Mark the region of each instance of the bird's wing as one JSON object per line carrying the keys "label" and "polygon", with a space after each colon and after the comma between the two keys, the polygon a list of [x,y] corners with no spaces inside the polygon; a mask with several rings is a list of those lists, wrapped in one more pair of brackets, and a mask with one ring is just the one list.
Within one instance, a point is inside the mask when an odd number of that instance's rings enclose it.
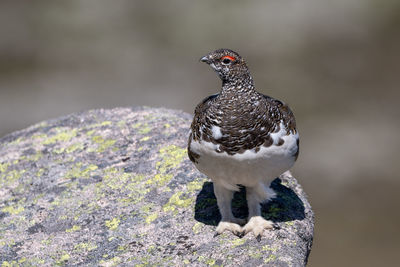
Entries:
{"label": "bird's wing", "polygon": [[204,122],[204,118],[207,110],[210,106],[212,102],[219,94],[215,94],[209,96],[205,98],[199,103],[195,109],[193,122],[192,122],[191,126],[191,130],[195,140],[200,137],[200,125]]}
{"label": "bird's wing", "polygon": [[296,124],[295,117],[288,105],[281,101],[266,95],[262,95],[265,99],[268,104],[269,114],[269,116],[273,116],[275,122],[283,122],[283,123],[288,131],[291,132],[295,133],[296,131]]}
{"label": "bird's wing", "polygon": [[199,103],[195,109],[195,112],[193,121],[191,125],[191,131],[189,136],[188,145],[188,153],[189,159],[193,162],[197,163],[197,159],[199,155],[198,155],[192,151],[191,151],[190,147],[192,140],[192,139],[197,140],[200,138],[200,131],[201,131],[200,127],[201,123],[204,119],[206,110],[208,109],[210,105],[212,100],[218,96],[218,94],[214,94],[214,95],[209,96],[204,99]]}

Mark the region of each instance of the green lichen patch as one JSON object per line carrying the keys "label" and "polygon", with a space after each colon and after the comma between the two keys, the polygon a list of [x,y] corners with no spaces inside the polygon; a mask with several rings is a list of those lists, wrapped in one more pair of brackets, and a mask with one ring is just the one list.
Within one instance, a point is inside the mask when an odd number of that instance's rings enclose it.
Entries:
{"label": "green lichen patch", "polygon": [[156,218],[157,220],[158,214],[158,212],[155,212],[151,214],[146,217],[145,222],[148,224],[152,223]]}
{"label": "green lichen patch", "polygon": [[147,180],[146,184],[151,185],[164,186],[173,178],[173,174],[169,173],[172,170],[178,167],[183,160],[186,154],[186,150],[174,145],[168,145],[170,146],[162,147],[159,151],[161,160],[156,163],[156,168],[158,173],[153,177]]}
{"label": "green lichen patch", "polygon": [[26,209],[22,206],[6,206],[1,209],[3,212],[8,213],[13,215],[17,215],[24,211]]}
{"label": "green lichen patch", "polygon": [[163,211],[168,212],[174,212],[175,214],[177,213],[179,208],[186,208],[190,206],[193,202],[193,198],[186,198],[182,197],[183,193],[182,191],[178,191],[172,195],[168,201],[168,203],[164,205],[163,210]]}
{"label": "green lichen patch", "polygon": [[80,243],[79,243],[74,246],[74,250],[79,253],[84,252],[89,252],[98,248],[99,247],[95,244],[91,242],[82,242]]}
{"label": "green lichen patch", "polygon": [[231,245],[232,243],[231,247],[234,248],[238,246],[240,246],[246,243],[246,239],[242,238],[244,239],[235,239],[231,241]]}
{"label": "green lichen patch", "polygon": [[140,139],[141,142],[147,141],[151,138],[148,136],[146,136]]}
{"label": "green lichen patch", "polygon": [[204,224],[199,222],[197,222],[193,225],[192,230],[194,234],[199,234],[201,232],[201,228],[202,229]]}
{"label": "green lichen patch", "polygon": [[60,257],[56,262],[56,265],[59,266],[65,266],[63,265],[67,264],[68,260],[72,257],[67,253],[63,253]]}
{"label": "green lichen patch", "polygon": [[81,143],[77,143],[73,144],[67,147],[65,151],[66,151],[67,154],[72,153],[78,150],[82,150],[84,147],[85,146]]}
{"label": "green lichen patch", "polygon": [[159,162],[157,162],[156,166],[159,172],[161,173],[165,173],[169,170],[178,167],[179,165],[183,160],[186,156],[186,149],[183,149],[175,145],[169,145],[164,147],[163,147],[159,150],[160,156],[163,159]]}
{"label": "green lichen patch", "polygon": [[277,257],[277,256],[272,254],[268,256],[264,261],[264,263],[269,263],[275,261]]}
{"label": "green lichen patch", "polygon": [[66,173],[65,177],[68,178],[89,178],[93,172],[94,171],[98,169],[98,166],[94,165],[95,164],[90,164],[86,166],[83,166],[83,163],[80,162],[73,166],[71,170]]}
{"label": "green lichen patch", "polygon": [[105,139],[101,136],[99,135],[97,135],[92,137],[92,141],[97,145],[97,148],[92,147],[88,149],[89,152],[93,152],[95,151],[99,153],[101,153],[103,152],[115,144],[116,140],[110,139]]}
{"label": "green lichen patch", "polygon": [[208,181],[207,180],[206,178],[196,178],[196,179],[190,182],[186,185],[189,192],[196,192],[201,189],[202,189],[204,182]]}
{"label": "green lichen patch", "polygon": [[117,229],[120,223],[120,219],[116,218],[111,219],[113,220],[107,220],[105,221],[105,225],[107,226],[109,230],[113,230],[113,231]]}
{"label": "green lichen patch", "polygon": [[151,130],[151,127],[146,123],[137,123],[133,125],[132,124],[132,128],[136,130],[137,130],[138,133],[142,135],[148,134]]}
{"label": "green lichen patch", "polygon": [[58,143],[66,142],[70,140],[74,137],[75,137],[77,133],[77,129],[61,128],[55,128],[55,134],[47,137],[42,143],[43,145],[47,145],[51,144]]}
{"label": "green lichen patch", "polygon": [[73,225],[71,228],[67,229],[66,230],[67,233],[75,232],[81,230],[81,226],[77,225]]}
{"label": "green lichen patch", "polygon": [[0,163],[0,173],[2,173],[6,172],[10,164],[8,163]]}
{"label": "green lichen patch", "polygon": [[27,170],[19,170],[15,169],[13,170],[9,170],[2,173],[0,173],[0,185],[3,186],[9,186],[16,183],[22,176],[26,171]]}

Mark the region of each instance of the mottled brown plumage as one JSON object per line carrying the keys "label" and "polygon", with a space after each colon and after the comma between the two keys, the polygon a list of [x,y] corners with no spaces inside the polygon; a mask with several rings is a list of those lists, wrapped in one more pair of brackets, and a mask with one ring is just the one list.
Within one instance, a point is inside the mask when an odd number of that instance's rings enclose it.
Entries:
{"label": "mottled brown plumage", "polygon": [[[207,97],[196,107],[195,112],[194,119],[191,126],[193,136],[188,139],[202,140],[219,145],[218,153],[226,152],[231,155],[253,149],[258,150],[260,146],[264,146],[268,147],[272,144],[271,133],[277,133],[280,129],[280,124],[282,121],[288,133],[296,134],[296,123],[293,113],[287,105],[280,101],[257,92],[254,88],[253,82],[245,62],[237,53],[226,49],[221,49],[213,52],[211,58],[215,60],[222,57],[227,54],[232,55],[237,58],[237,62],[232,64],[229,74],[218,72],[223,82],[221,93]],[[211,127],[214,125],[221,128],[222,137],[216,140],[213,136]],[[194,162],[196,158],[196,155],[189,150],[189,158]],[[281,146],[283,139],[280,143]]]}
{"label": "mottled brown plumage", "polygon": [[[254,84],[246,63],[238,53],[228,49],[220,49],[200,58],[214,69],[222,80],[222,88],[220,93],[205,98],[196,108],[188,144],[188,156],[198,169],[214,181],[214,190],[221,215],[221,220],[216,230],[218,234],[227,230],[239,235],[253,232],[259,241],[263,229],[272,229],[273,223],[261,217],[260,202],[271,199],[276,195],[269,186],[272,180],[293,166],[298,154],[298,135],[294,116],[289,107],[282,102],[271,97],[263,95],[255,90]],[[245,186],[249,212],[249,219],[246,225],[241,227],[244,221],[233,216],[231,209],[231,203],[233,192],[238,190],[238,184]]]}

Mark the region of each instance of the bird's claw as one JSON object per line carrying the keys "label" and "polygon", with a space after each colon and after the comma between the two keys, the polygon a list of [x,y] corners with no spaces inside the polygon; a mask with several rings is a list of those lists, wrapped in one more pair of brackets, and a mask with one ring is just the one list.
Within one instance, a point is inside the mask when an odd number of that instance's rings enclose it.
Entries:
{"label": "bird's claw", "polygon": [[273,229],[278,230],[282,229],[281,228],[279,224],[277,223],[273,223]]}
{"label": "bird's claw", "polygon": [[260,234],[256,236],[256,239],[259,243],[261,240],[261,234]]}

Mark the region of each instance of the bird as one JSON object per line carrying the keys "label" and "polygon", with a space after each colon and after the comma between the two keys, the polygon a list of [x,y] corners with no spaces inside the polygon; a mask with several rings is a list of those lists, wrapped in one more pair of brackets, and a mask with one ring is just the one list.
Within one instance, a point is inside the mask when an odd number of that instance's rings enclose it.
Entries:
{"label": "bird", "polygon": [[[281,101],[261,93],[256,90],[250,71],[244,59],[235,51],[228,49],[218,49],[202,57],[200,61],[209,65],[217,74],[222,81],[221,92],[207,97],[196,106],[188,140],[188,156],[198,170],[207,176],[212,180],[218,208],[221,215],[221,219],[216,228],[215,237],[225,231],[229,231],[240,237],[252,232],[259,242],[264,230],[275,228],[276,224],[262,217],[260,205],[278,196],[270,186],[272,181],[293,166],[299,154],[299,136],[294,115],[288,105]],[[231,204],[234,192],[239,191],[241,186],[246,188],[246,198],[249,216],[245,219],[233,217]]]}

